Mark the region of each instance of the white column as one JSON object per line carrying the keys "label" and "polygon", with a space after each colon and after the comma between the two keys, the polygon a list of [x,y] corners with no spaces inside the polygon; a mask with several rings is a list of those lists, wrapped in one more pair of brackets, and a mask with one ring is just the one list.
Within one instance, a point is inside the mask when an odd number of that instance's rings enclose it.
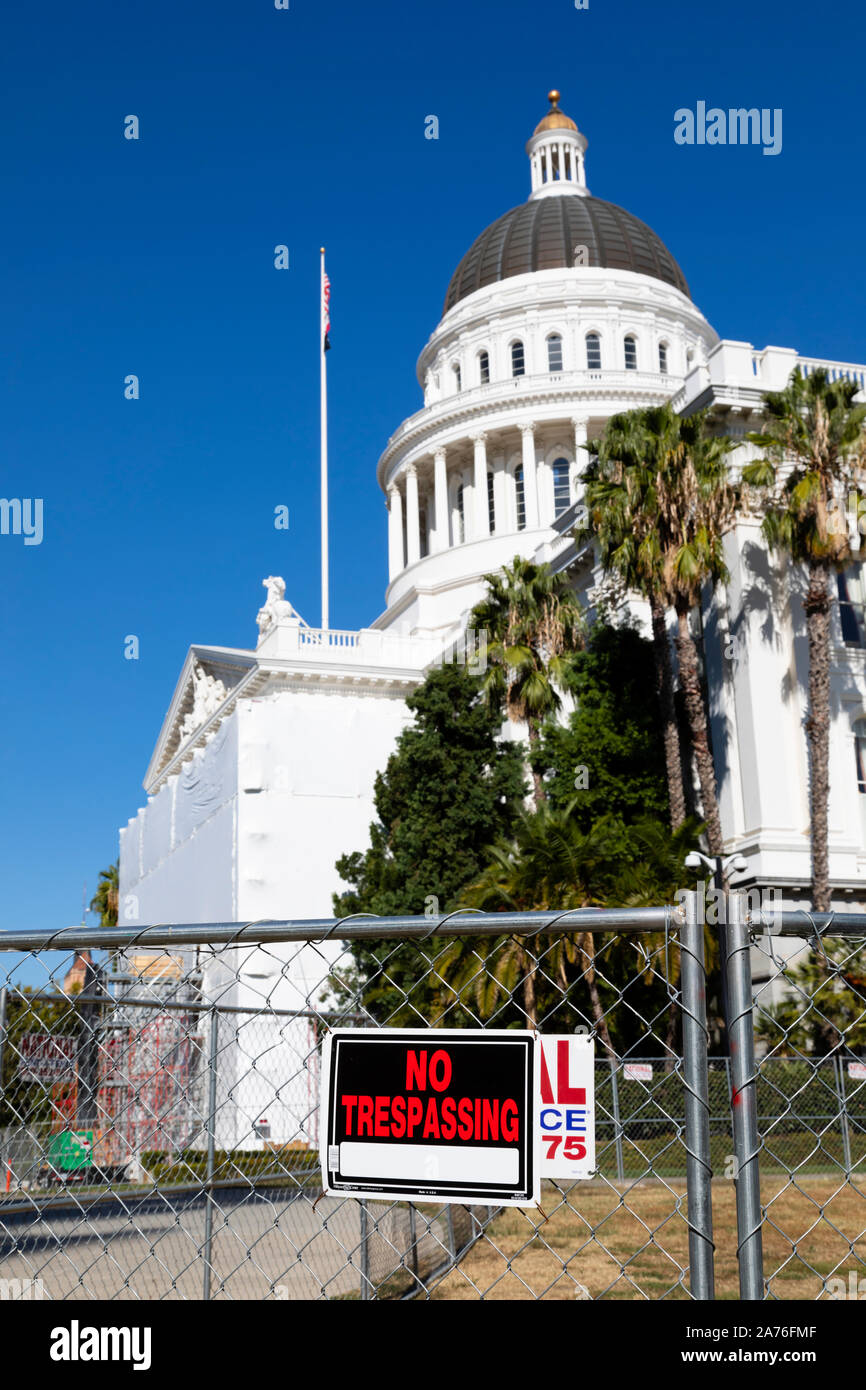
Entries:
{"label": "white column", "polygon": [[434,451],[435,528],[433,551],[437,553],[447,549],[449,545],[449,529],[446,450],[441,448]]}
{"label": "white column", "polygon": [[539,525],[539,515],[536,462],[534,437],[535,427],[534,423],[520,425],[522,440],[522,456],[526,525],[527,530],[537,529]]}
{"label": "white column", "polygon": [[507,484],[505,455],[501,454],[494,462],[493,475],[494,507],[494,532],[498,534],[503,533],[507,528]]}
{"label": "white column", "polygon": [[406,471],[406,524],[407,546],[407,566],[417,562],[420,558],[419,504],[417,472],[415,465],[411,463]]}
{"label": "white column", "polygon": [[490,535],[488,504],[487,477],[486,434],[481,432],[473,436],[474,452],[473,521],[472,539],[479,539]]}
{"label": "white column", "polygon": [[589,453],[586,447],[588,422],[586,417],[575,417],[572,422],[574,428],[575,442],[575,461],[572,471],[571,500],[574,501],[583,496],[583,486],[582,479],[589,462]]}
{"label": "white column", "polygon": [[389,579],[393,580],[404,568],[402,514],[402,497],[399,490],[395,485],[388,490],[389,536]]}

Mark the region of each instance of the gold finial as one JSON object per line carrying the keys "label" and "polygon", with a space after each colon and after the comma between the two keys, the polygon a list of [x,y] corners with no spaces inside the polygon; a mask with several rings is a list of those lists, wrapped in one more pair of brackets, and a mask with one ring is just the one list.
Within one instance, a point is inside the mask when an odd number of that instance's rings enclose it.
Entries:
{"label": "gold finial", "polygon": [[560,99],[560,92],[554,88],[548,94],[548,99],[551,104],[551,108],[555,109]]}

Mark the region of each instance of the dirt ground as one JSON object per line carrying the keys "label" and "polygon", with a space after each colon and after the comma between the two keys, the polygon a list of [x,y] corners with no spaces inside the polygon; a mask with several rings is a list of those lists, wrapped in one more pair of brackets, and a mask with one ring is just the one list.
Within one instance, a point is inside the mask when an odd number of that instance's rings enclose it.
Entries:
{"label": "dirt ground", "polygon": [[[431,1293],[434,1299],[592,1299],[688,1298],[688,1237],[685,1184],[653,1182],[634,1185],[590,1182],[559,1189],[547,1184],[541,1202],[548,1219],[516,1208],[502,1213],[460,1263]],[[762,1183],[762,1201],[768,1215],[763,1230],[764,1270],[771,1299],[812,1299],[829,1296],[821,1280],[855,1271],[861,1278],[866,1272],[866,1191],[841,1179],[803,1175],[794,1186],[786,1177],[769,1177]],[[737,1232],[734,1187],[730,1180],[713,1183],[716,1298],[738,1299]]]}

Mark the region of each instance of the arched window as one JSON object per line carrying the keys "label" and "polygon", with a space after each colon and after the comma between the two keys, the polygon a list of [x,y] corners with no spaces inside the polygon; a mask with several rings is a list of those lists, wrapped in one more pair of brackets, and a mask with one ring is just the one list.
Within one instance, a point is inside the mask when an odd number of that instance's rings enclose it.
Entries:
{"label": "arched window", "polygon": [[518,531],[525,529],[526,523],[524,480],[524,472],[522,463],[515,471],[516,512],[517,528]]}
{"label": "arched window", "polygon": [[480,384],[486,384],[490,382],[489,356],[487,350],[483,350],[478,353],[479,379]]}
{"label": "arched window", "polygon": [[627,335],[624,340],[624,354],[625,368],[628,370],[637,370],[637,347],[635,338],[631,335]]}
{"label": "arched window", "polygon": [[661,374],[667,374],[668,370],[668,351],[667,344],[663,342],[659,344],[658,352],[659,360],[659,370]]}
{"label": "arched window", "polygon": [[512,343],[511,350],[512,377],[517,377],[525,374],[524,346],[522,342],[518,340]]}
{"label": "arched window", "polygon": [[557,334],[552,334],[547,338],[548,368],[549,372],[562,372],[563,366],[562,337]]}
{"label": "arched window", "polygon": [[452,368],[454,376],[455,388],[458,393],[462,390],[462,373],[459,363],[455,363]]}
{"label": "arched window", "polygon": [[557,518],[571,505],[569,474],[570,466],[567,459],[561,457],[554,460],[552,467],[554,490],[554,513]]}
{"label": "arched window", "polygon": [[859,562],[836,574],[842,638],[846,645],[861,647],[866,646],[866,606],[864,600],[863,564]]}
{"label": "arched window", "polygon": [[495,531],[494,479],[492,470],[487,470],[487,487],[488,519],[489,529],[491,534]]}
{"label": "arched window", "polygon": [[464,498],[464,485],[461,483],[458,487],[456,495],[457,517],[457,543],[462,544],[465,540],[465,521]]}
{"label": "arched window", "polygon": [[597,333],[591,332],[586,335],[586,343],[587,369],[592,371],[601,370],[601,356],[600,339]]}

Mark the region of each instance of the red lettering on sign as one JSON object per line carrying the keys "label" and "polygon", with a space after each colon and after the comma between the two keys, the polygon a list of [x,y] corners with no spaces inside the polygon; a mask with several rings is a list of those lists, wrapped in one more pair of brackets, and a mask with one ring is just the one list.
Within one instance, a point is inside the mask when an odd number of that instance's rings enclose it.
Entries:
{"label": "red lettering on sign", "polygon": [[419,1097],[413,1096],[408,1098],[407,1105],[407,1138],[411,1138],[414,1132],[421,1120],[423,1109],[422,1103]]}
{"label": "red lettering on sign", "polygon": [[541,1087],[542,1101],[546,1104],[554,1104],[554,1099],[553,1091],[548,1071],[544,1049],[542,1045],[541,1052]]}
{"label": "red lettering on sign", "polygon": [[388,1137],[391,1131],[389,1122],[388,1113],[390,1098],[382,1096],[377,1096],[375,1100],[375,1112],[374,1137]]}
{"label": "red lettering on sign", "polygon": [[466,1097],[460,1099],[457,1109],[459,1122],[458,1133],[461,1139],[467,1140],[473,1137],[472,1100]]}
{"label": "red lettering on sign", "polygon": [[419,1054],[408,1050],[406,1066],[406,1091],[415,1088],[425,1090],[427,1083],[427,1052],[423,1051]]}
{"label": "red lettering on sign", "polygon": [[[437,1091],[444,1091],[450,1082],[452,1074],[452,1064],[450,1056],[446,1051],[440,1049],[433,1053],[430,1060],[429,1071],[430,1085]],[[436,1072],[437,1067],[441,1074],[437,1079]]]}
{"label": "red lettering on sign", "polygon": [[373,1098],[369,1096],[360,1096],[358,1099],[358,1118],[357,1135],[359,1137],[365,1134],[372,1136],[373,1118]]}
{"label": "red lettering on sign", "polygon": [[519,1140],[519,1114],[517,1105],[513,1099],[509,1099],[503,1102],[501,1109],[501,1121],[502,1139],[506,1141],[515,1142]]}
{"label": "red lettering on sign", "polygon": [[441,1137],[446,1140],[453,1140],[457,1134],[456,1111],[456,1102],[453,1097],[447,1097],[443,1100],[441,1109],[442,1119],[442,1128]]}
{"label": "red lettering on sign", "polygon": [[482,1132],[478,1137],[485,1139],[499,1140],[499,1100],[490,1101],[484,1098],[482,1105]]}
{"label": "red lettering on sign", "polygon": [[440,1129],[438,1116],[437,1103],[435,1099],[431,1097],[428,1101],[424,1127],[422,1135],[422,1139],[431,1137],[440,1138]]}
{"label": "red lettering on sign", "polygon": [[586,1103],[586,1091],[584,1087],[571,1087],[569,1081],[569,1039],[561,1039],[557,1045],[557,1099],[559,1103],[572,1103],[582,1105]]}
{"label": "red lettering on sign", "polygon": [[394,1098],[391,1103],[391,1136],[394,1138],[402,1138],[406,1132],[406,1099],[399,1096]]}
{"label": "red lettering on sign", "polygon": [[342,1102],[346,1110],[346,1131],[347,1135],[351,1135],[352,1131],[352,1111],[359,1097],[352,1095],[342,1096]]}

